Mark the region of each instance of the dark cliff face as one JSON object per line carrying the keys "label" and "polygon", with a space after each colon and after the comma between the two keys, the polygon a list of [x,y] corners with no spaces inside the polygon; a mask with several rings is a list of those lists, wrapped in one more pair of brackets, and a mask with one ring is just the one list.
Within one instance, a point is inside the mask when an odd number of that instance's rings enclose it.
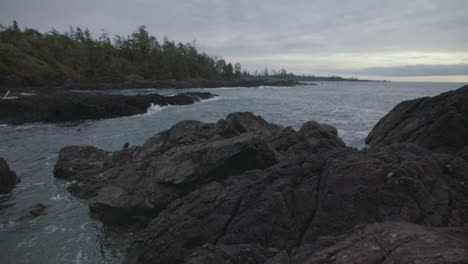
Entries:
{"label": "dark cliff face", "polygon": [[454,91],[447,92],[437,96],[417,99],[403,102],[399,104],[383,118],[378,123],[371,132],[366,139],[366,143],[372,146],[381,146],[404,142],[413,143],[428,149],[439,152],[458,153],[468,146],[468,86],[464,86]]}
{"label": "dark cliff face", "polygon": [[209,93],[186,93],[173,96],[162,96],[158,94],[131,96],[103,94],[93,94],[51,90],[48,92],[39,92],[33,95],[20,95],[18,99],[4,100],[0,100],[0,123],[20,124],[34,122],[56,123],[59,122],[109,118],[124,116],[128,116],[145,113],[152,104],[157,105],[181,105],[192,104],[201,100],[214,97]]}

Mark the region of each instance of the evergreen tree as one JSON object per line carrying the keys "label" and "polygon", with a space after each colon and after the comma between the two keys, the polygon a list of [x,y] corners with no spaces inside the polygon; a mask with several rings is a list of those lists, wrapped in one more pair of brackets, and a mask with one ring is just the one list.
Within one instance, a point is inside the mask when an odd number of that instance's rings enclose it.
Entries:
{"label": "evergreen tree", "polygon": [[[61,33],[54,29],[44,34],[32,29],[21,30],[15,20],[12,25],[7,27],[0,26],[0,58],[5,58],[0,61],[0,82],[20,81],[27,85],[40,85],[48,81],[65,80],[88,82],[114,82],[142,80],[175,79],[232,79],[241,78],[241,66],[237,63],[234,67],[221,58],[214,58],[197,50],[195,42],[189,43],[176,43],[165,38],[161,44],[155,37],[150,35],[145,26],[139,26],[136,31],[126,37],[116,36],[112,41],[107,33],[103,32],[99,37],[93,38],[90,31],[86,29],[70,27],[69,32]],[[27,73],[24,73],[24,69],[29,69]]]}

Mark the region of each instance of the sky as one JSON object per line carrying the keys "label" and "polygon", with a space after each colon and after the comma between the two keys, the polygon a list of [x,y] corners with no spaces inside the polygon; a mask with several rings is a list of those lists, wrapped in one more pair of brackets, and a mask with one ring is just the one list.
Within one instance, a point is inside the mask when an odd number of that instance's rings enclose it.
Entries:
{"label": "sky", "polygon": [[54,28],[62,32],[72,26],[90,29],[97,37],[103,30],[111,35],[129,36],[140,25],[145,25],[150,33],[160,40],[165,36],[178,42],[196,42],[198,49],[211,55],[222,57],[232,62],[240,62],[244,69],[251,71],[267,68],[278,70],[282,68],[298,74],[329,75],[399,81],[451,81],[468,82],[468,0],[264,0],[173,0],[169,1],[153,0],[73,0],[0,0],[0,25],[10,25],[15,18],[20,26],[46,31]]}

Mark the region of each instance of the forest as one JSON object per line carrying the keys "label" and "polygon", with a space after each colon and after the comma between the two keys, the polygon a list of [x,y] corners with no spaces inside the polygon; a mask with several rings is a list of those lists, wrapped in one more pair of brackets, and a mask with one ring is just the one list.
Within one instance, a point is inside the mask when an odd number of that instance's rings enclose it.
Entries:
{"label": "forest", "polygon": [[233,80],[241,78],[241,65],[237,63],[233,65],[221,58],[210,56],[197,50],[195,43],[176,43],[165,38],[161,41],[149,34],[145,26],[139,26],[136,31],[127,37],[117,36],[111,39],[107,33],[103,33],[98,37],[93,37],[90,30],[72,27],[66,32],[62,33],[53,29],[46,33],[42,33],[34,29],[27,28],[21,29],[15,20],[11,26],[0,26],[0,85],[29,86],[36,86],[43,85],[53,82],[59,83],[68,81],[77,82],[107,82],[105,83],[147,80],[176,80],[197,79],[220,80]]}

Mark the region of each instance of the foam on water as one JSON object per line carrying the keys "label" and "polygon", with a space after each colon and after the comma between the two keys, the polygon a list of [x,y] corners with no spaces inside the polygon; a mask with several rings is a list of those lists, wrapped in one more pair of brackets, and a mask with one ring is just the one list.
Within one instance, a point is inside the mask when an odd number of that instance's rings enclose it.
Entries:
{"label": "foam on water", "polygon": [[168,109],[175,106],[169,105],[163,106],[152,104],[150,104],[152,105],[148,108],[146,113],[142,115],[152,115],[157,113],[165,109]]}
{"label": "foam on water", "polygon": [[80,249],[76,255],[74,260],[72,262],[76,264],[81,264],[82,262],[82,250],[80,247]]}
{"label": "foam on water", "polygon": [[60,228],[54,225],[50,225],[44,228],[44,230],[51,233],[57,232],[56,231]]}

